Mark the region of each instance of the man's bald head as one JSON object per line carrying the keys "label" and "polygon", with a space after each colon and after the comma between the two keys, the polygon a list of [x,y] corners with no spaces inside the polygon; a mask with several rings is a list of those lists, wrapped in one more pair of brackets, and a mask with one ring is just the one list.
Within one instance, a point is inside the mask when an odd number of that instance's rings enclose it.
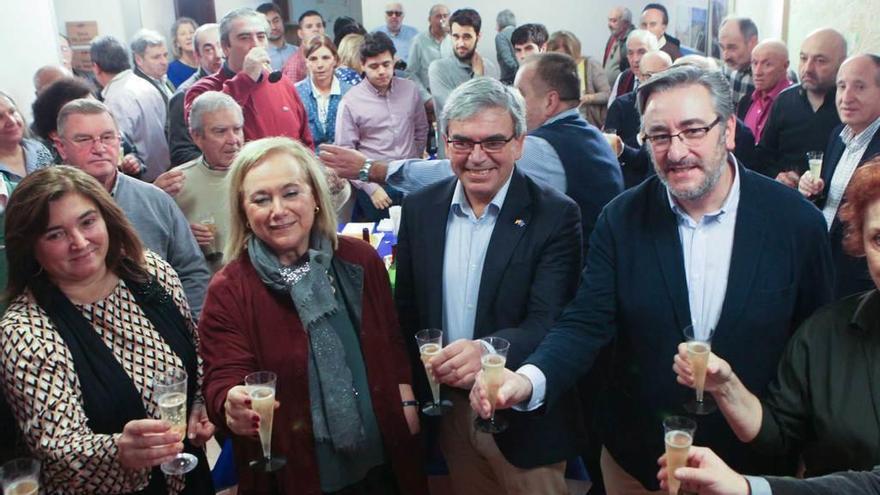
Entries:
{"label": "man's bald head", "polygon": [[840,67],[836,82],[837,87],[836,102],[838,113],[842,122],[846,124],[857,134],[861,132],[880,117],[880,56],[872,54],[860,54],[847,59]]}
{"label": "man's bald head", "polygon": [[38,69],[34,75],[34,79],[33,80],[36,94],[39,96],[49,85],[58,80],[63,78],[72,76],[72,73],[63,66],[51,65],[47,65]]}
{"label": "man's bald head", "polygon": [[799,59],[799,75],[802,85],[807,91],[824,94],[833,88],[840,65],[846,57],[847,49],[847,42],[840,32],[831,28],[821,28],[809,34],[802,42]]}
{"label": "man's bald head", "polygon": [[665,52],[657,50],[659,51],[649,52],[643,56],[640,62],[640,71],[639,78],[641,82],[647,81],[652,75],[665,70],[672,66],[672,58]]}
{"label": "man's bald head", "polygon": [[782,41],[776,40],[766,40],[757,44],[753,50],[751,56],[751,65],[754,85],[756,90],[765,91],[769,91],[787,77],[787,72],[789,65],[788,53],[786,45]]}

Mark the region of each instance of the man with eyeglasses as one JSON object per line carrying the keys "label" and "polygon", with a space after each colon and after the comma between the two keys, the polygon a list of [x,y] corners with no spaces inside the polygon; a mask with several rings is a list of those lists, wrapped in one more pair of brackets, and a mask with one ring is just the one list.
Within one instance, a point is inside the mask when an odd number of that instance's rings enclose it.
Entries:
{"label": "man with eyeglasses", "polygon": [[[592,367],[601,350],[610,343],[613,357],[608,388],[594,391],[603,401],[600,417],[604,445],[601,462],[605,486],[609,493],[630,494],[658,493],[656,457],[664,448],[661,421],[668,415],[681,414],[693,391],[677,384],[669,364],[684,336],[682,330],[691,325],[702,338],[714,331],[712,350],[748,376],[739,377],[760,396],[776,373],[778,361],[793,330],[813,311],[830,300],[832,273],[830,247],[823,219],[817,210],[789,189],[740,165],[730,152],[734,147],[735,118],[729,83],[720,71],[708,71],[692,66],[678,66],[656,75],[639,88],[638,104],[642,117],[642,131],[658,174],[617,197],[603,211],[594,230],[580,287],[575,297],[522,367],[504,371],[504,382],[498,393],[497,407],[550,411],[566,404],[564,393]],[[797,458],[770,456],[739,442],[720,413],[697,417],[699,442],[720,453],[737,470],[748,473],[794,474]],[[489,405],[478,378],[470,402],[483,418],[488,416]]]}
{"label": "man with eyeglasses", "polygon": [[197,319],[201,310],[210,275],[206,262],[183,214],[168,194],[152,185],[127,176],[117,171],[120,149],[119,128],[108,107],[96,100],[83,98],[69,102],[59,111],[57,135],[54,139],[54,144],[64,164],[76,167],[90,175],[105,187],[132,224],[146,247],[160,256],[172,266],[179,276],[193,314]]}
{"label": "man with eyeglasses", "polygon": [[[577,455],[581,434],[574,391],[570,391],[566,404],[537,419],[521,413],[502,413],[509,422],[508,430],[497,435],[474,431],[473,418],[466,396],[480,367],[482,345],[477,339],[494,335],[509,340],[508,366],[516,366],[535,346],[574,292],[581,263],[580,215],[576,204],[569,198],[528,178],[514,165],[521,155],[526,131],[525,103],[516,90],[490,78],[475,78],[454,90],[442,115],[447,152],[455,175],[425,188],[404,200],[397,255],[396,301],[402,329],[414,363],[421,363],[414,335],[422,328],[443,328],[445,348],[426,365],[443,386],[441,395],[454,406],[440,421],[439,442],[450,470],[451,480],[455,493],[485,495],[568,494],[564,478],[566,459]],[[419,398],[426,401],[431,397],[425,373],[420,370],[416,375]]]}
{"label": "man with eyeglasses", "polygon": [[412,26],[403,24],[403,20],[405,16],[403,5],[398,2],[390,2],[385,7],[385,25],[379,27],[373,32],[382,32],[389,36],[395,46],[397,58],[408,64],[410,49],[414,39],[419,33],[418,29]]}

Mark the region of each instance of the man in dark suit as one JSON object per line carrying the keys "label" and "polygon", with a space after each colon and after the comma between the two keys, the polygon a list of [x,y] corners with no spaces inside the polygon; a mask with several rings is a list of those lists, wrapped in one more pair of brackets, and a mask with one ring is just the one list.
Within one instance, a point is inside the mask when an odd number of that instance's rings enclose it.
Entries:
{"label": "man in dark suit", "polygon": [[[639,108],[657,175],[619,196],[605,208],[594,230],[579,291],[539,346],[516,372],[507,370],[498,398],[498,407],[544,408],[546,414],[562,403],[560,394],[592,366],[601,349],[613,341],[614,362],[603,409],[604,428],[603,475],[608,493],[640,493],[657,489],[655,456],[664,450],[662,418],[684,412],[682,405],[694,394],[676,383],[668,359],[684,339],[682,328],[693,325],[697,334],[707,337],[713,329],[712,350],[748,373],[749,388],[762,393],[773,377],[787,340],[799,323],[830,299],[831,255],[826,231],[820,214],[792,190],[742,167],[728,152],[734,148],[735,119],[729,84],[721,72],[680,65],[655,76],[639,89]],[[739,470],[753,472],[793,474],[796,459],[767,457],[739,442],[720,414],[697,417],[699,441],[717,450]],[[471,394],[471,403],[484,417],[490,408],[479,379]]]}
{"label": "man in dark suit", "polygon": [[498,336],[511,341],[506,365],[517,367],[542,339],[545,332],[574,293],[581,264],[580,214],[576,203],[555,190],[540,186],[517,170],[514,163],[520,157],[526,130],[524,101],[516,91],[490,78],[475,78],[454,89],[444,107],[442,119],[451,165],[456,177],[439,181],[405,198],[397,254],[396,298],[401,325],[417,370],[419,397],[430,398],[413,335],[422,328],[443,328],[445,348],[427,364],[455,407],[441,419],[439,441],[447,462],[454,491],[465,494],[568,494],[564,479],[565,460],[577,454],[580,435],[577,401],[572,390],[565,392],[566,404],[537,420],[524,413],[507,414],[509,429],[496,435],[474,432],[474,415],[467,403],[467,394],[480,367],[481,337]]}
{"label": "man in dark suit", "polygon": [[820,178],[816,181],[810,171],[804,173],[799,182],[799,190],[806,196],[813,199],[825,217],[830,233],[836,274],[834,292],[836,298],[864,291],[874,287],[864,258],[857,258],[847,255],[842,248],[844,229],[836,215],[843,198],[846,188],[855,169],[880,153],[880,55],[862,54],[847,59],[840,67],[837,77],[836,105],[842,124],[832,131],[831,138],[824,154]]}

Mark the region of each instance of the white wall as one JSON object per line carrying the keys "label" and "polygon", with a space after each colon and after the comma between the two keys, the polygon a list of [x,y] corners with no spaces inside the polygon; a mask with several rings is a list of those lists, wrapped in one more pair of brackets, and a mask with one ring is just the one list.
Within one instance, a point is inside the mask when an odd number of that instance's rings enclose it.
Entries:
{"label": "white wall", "polygon": [[215,7],[216,19],[218,23],[223,16],[228,12],[234,9],[242,7],[248,7],[255,8],[261,4],[269,0],[214,0]]}
{"label": "white wall", "polygon": [[32,0],[26,1],[4,2],[3,13],[6,20],[5,27],[0,30],[0,46],[8,47],[3,54],[3,63],[0,72],[0,88],[11,95],[23,113],[26,119],[30,120],[32,103],[35,97],[32,79],[34,73],[40,66],[60,63],[55,26],[55,16],[52,0]]}

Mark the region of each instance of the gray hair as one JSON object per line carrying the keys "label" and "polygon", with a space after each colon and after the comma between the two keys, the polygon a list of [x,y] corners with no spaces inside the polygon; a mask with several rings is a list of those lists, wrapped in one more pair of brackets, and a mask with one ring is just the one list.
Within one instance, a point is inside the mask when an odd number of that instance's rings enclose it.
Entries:
{"label": "gray hair", "polygon": [[429,13],[429,18],[433,16],[436,12],[436,10],[442,7],[447,9],[448,11],[448,7],[444,4],[435,4],[430,8]]}
{"label": "gray hair", "polygon": [[143,56],[147,48],[152,47],[165,45],[165,40],[158,32],[147,29],[140,29],[134,36],[131,42],[130,47],[133,55]]}
{"label": "gray hair", "polygon": [[113,122],[115,127],[118,131],[118,123],[110,110],[104,103],[92,98],[79,98],[66,103],[60,110],[57,117],[57,132],[59,136],[64,136],[66,122],[71,115],[88,115],[109,114]]}
{"label": "gray hair", "polygon": [[628,22],[630,24],[632,24],[632,13],[629,8],[623,7],[618,7],[621,9],[620,20]]}
{"label": "gray hair", "polygon": [[189,120],[189,126],[190,132],[204,136],[204,121],[205,115],[222,110],[231,110],[235,115],[238,123],[243,125],[243,115],[242,110],[238,103],[230,96],[224,93],[217,91],[207,91],[196,98],[192,105]]}
{"label": "gray hair", "polygon": [[90,59],[100,70],[109,74],[117,74],[131,68],[130,61],[127,48],[117,39],[111,36],[102,36],[94,39],[90,45]]}
{"label": "gray hair", "polygon": [[659,50],[659,41],[654,34],[646,30],[638,29],[631,31],[627,38],[626,43],[628,44],[630,40],[638,40],[648,46],[648,52]]}
{"label": "gray hair", "polygon": [[449,122],[468,120],[481,112],[489,109],[500,108],[508,111],[514,124],[514,137],[522,136],[526,131],[525,103],[521,95],[517,90],[489,77],[477,77],[466,82],[459,86],[451,93],[444,106],[441,116],[441,120],[444,134],[448,135]]}
{"label": "gray hair", "polygon": [[745,17],[727,17],[720,23],[719,28],[730,22],[734,22],[736,23],[744,41],[749,42],[747,41],[753,38],[757,39],[759,34],[757,26],[752,19]]}
{"label": "gray hair", "polygon": [[265,34],[270,32],[270,27],[266,16],[249,7],[242,7],[233,10],[225,14],[221,20],[220,25],[220,34],[221,44],[225,46],[229,46],[229,37],[232,23],[241,18],[249,18],[254,20],[263,26]]}
{"label": "gray hair", "polygon": [[705,87],[711,95],[714,111],[723,123],[734,114],[734,107],[730,85],[726,77],[719,70],[708,70],[692,65],[676,66],[656,74],[646,82],[639,86],[637,93],[639,114],[643,115],[649,98],[652,94],[671,90],[682,86],[699,85]]}
{"label": "gray hair", "polygon": [[504,9],[497,14],[496,20],[498,27],[503,29],[508,26],[515,26],[516,24],[515,14],[509,9]]}
{"label": "gray hair", "polygon": [[196,55],[201,55],[199,51],[199,40],[202,35],[206,32],[210,30],[215,30],[219,29],[219,25],[215,23],[207,23],[198,27],[195,31],[193,36],[194,44],[193,42],[194,51]]}

